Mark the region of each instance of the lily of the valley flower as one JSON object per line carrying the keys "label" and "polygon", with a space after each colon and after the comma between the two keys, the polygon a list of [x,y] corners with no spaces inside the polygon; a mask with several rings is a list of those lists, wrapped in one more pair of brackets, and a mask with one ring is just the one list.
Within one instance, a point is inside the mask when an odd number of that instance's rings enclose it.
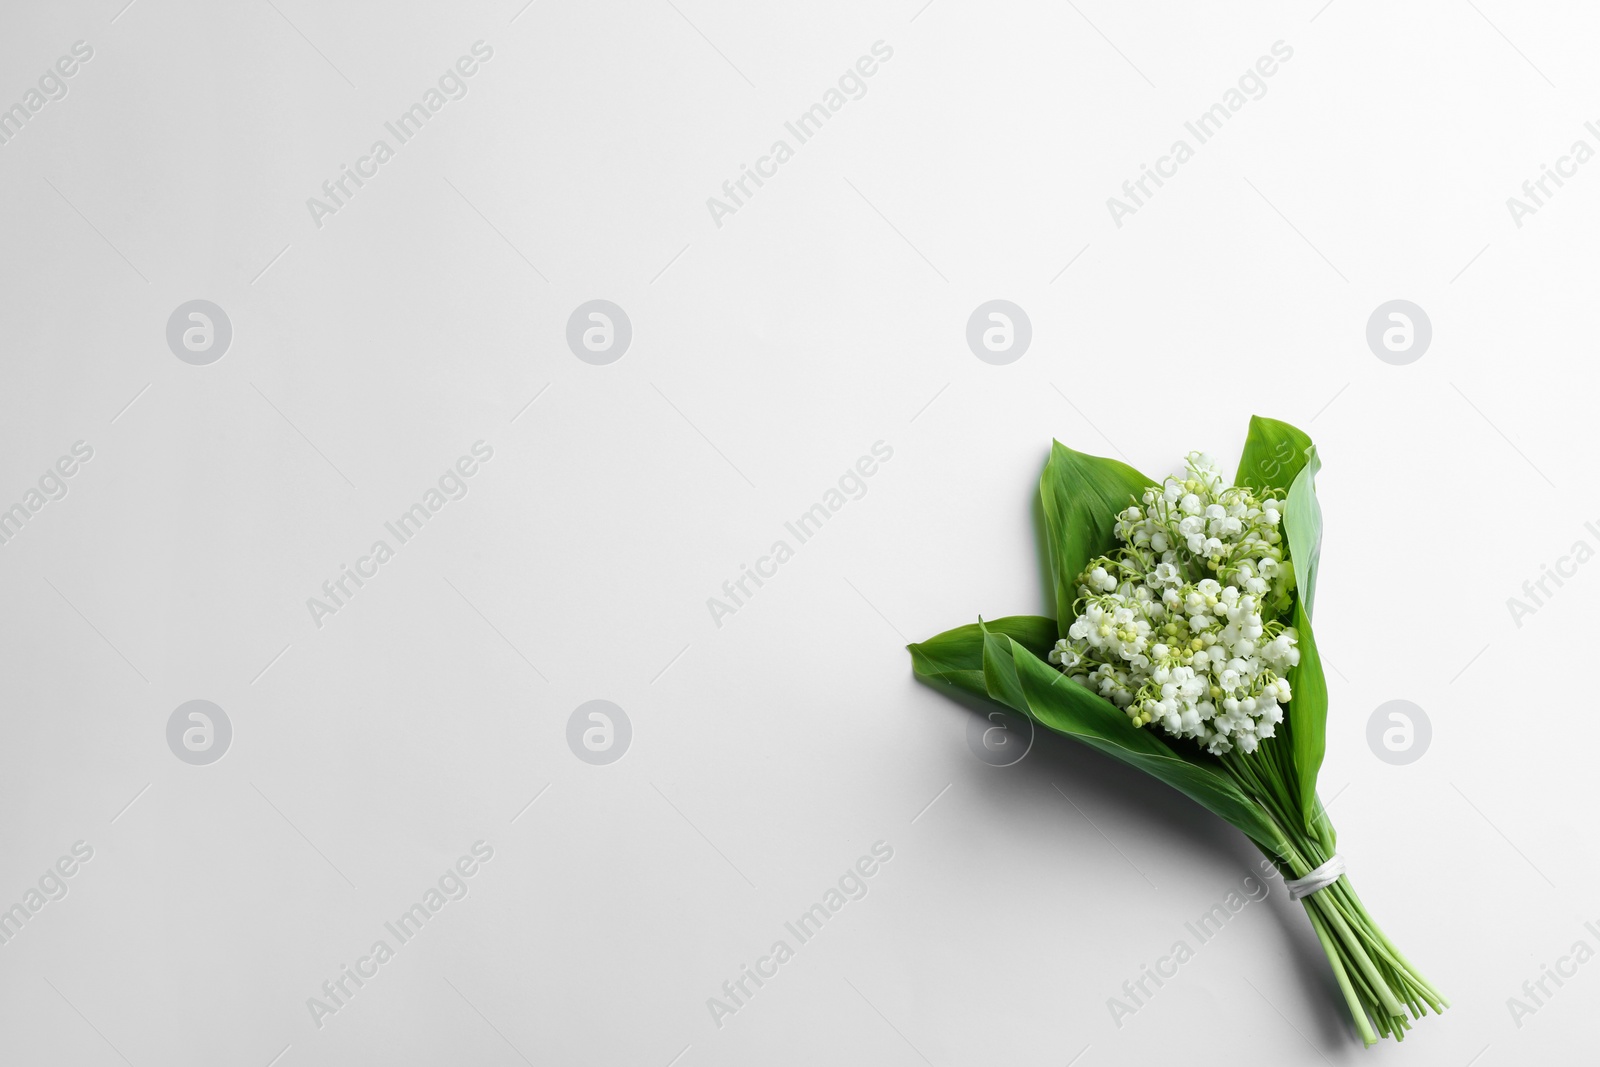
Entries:
{"label": "lily of the valley flower", "polygon": [[1187,456],[1185,476],[1146,490],[1140,502],[1117,515],[1116,534],[1123,547],[1113,555],[1092,560],[1079,579],[1079,617],[1049,655],[1050,662],[1123,709],[1136,725],[1157,725],[1173,736],[1196,739],[1212,753],[1253,752],[1262,740],[1273,736],[1292,694],[1286,674],[1299,662],[1296,631],[1288,623],[1294,571],[1285,565],[1278,494],[1260,498],[1249,488],[1229,486],[1211,458],[1197,452]]}

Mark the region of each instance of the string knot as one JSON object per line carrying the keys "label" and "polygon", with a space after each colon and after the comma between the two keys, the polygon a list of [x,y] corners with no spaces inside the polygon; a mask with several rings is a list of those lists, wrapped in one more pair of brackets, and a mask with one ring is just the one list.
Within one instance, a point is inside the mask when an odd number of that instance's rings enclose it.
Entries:
{"label": "string knot", "polygon": [[1298,900],[1317,892],[1331,885],[1346,872],[1345,863],[1341,855],[1335,853],[1331,858],[1301,878],[1285,881],[1291,900]]}

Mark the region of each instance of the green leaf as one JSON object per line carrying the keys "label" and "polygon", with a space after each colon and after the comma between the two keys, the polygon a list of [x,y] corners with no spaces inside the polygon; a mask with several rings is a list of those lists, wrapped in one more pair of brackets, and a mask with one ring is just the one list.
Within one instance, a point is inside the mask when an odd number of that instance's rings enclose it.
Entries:
{"label": "green leaf", "polygon": [[1289,424],[1257,416],[1252,418],[1235,482],[1259,490],[1288,488],[1282,516],[1295,582],[1293,623],[1299,635],[1300,663],[1288,674],[1293,696],[1288,705],[1288,722],[1296,779],[1295,786],[1307,832],[1318,837],[1331,847],[1332,830],[1316,796],[1316,782],[1325,753],[1328,690],[1311,623],[1320,557],[1322,518],[1313,480],[1320,469],[1320,460],[1310,436]]}
{"label": "green leaf", "polygon": [[1040,481],[1040,487],[1059,634],[1064,637],[1074,617],[1077,579],[1090,560],[1114,551],[1118,544],[1114,531],[1116,514],[1139,500],[1144,489],[1156,483],[1123,462],[1077,452],[1055,441]]}
{"label": "green leaf", "polygon": [[1234,484],[1259,490],[1268,489],[1285,490],[1290,486],[1307,462],[1307,452],[1314,446],[1308,435],[1288,423],[1259,416],[1252,416]]}
{"label": "green leaf", "polygon": [[1298,796],[1306,832],[1331,841],[1331,828],[1316,796],[1316,785],[1326,748],[1327,686],[1311,623],[1322,536],[1322,513],[1315,493],[1314,480],[1321,463],[1314,445],[1296,430],[1306,443],[1302,451],[1303,462],[1290,485],[1284,512],[1284,525],[1296,588],[1293,622],[1299,636],[1300,663],[1288,674],[1293,695],[1288,705],[1288,720]]}
{"label": "green leaf", "polygon": [[1175,750],[1151,730],[1133,726],[1122,710],[1047,664],[1028,649],[1004,634],[987,632],[983,647],[984,672],[990,695],[1053,731],[1075,738],[1166,783],[1223,818],[1273,854],[1286,854],[1281,832],[1256,802],[1249,798],[1216,763],[1196,753],[1192,758]]}
{"label": "green leaf", "polygon": [[[927,680],[949,684],[980,695],[987,695],[983,667],[983,630],[981,624],[970,624],[937,635],[923,642],[908,645],[916,675]],[[1013,616],[986,622],[989,631],[1011,637],[1041,658],[1046,657],[1057,639],[1057,625],[1054,619],[1036,616]]]}
{"label": "green leaf", "polygon": [[1288,673],[1292,696],[1287,708],[1297,789],[1306,830],[1313,835],[1319,835],[1318,823],[1325,820],[1316,797],[1317,780],[1325,752],[1328,691],[1320,657],[1304,602],[1296,598],[1294,621],[1298,635],[1299,663]]}
{"label": "green leaf", "polygon": [[1308,619],[1313,613],[1315,585],[1318,572],[1322,532],[1322,517],[1314,486],[1314,478],[1320,469],[1320,460],[1313,445],[1306,449],[1306,461],[1290,486],[1284,516],[1290,559],[1294,567],[1298,595],[1304,602]]}

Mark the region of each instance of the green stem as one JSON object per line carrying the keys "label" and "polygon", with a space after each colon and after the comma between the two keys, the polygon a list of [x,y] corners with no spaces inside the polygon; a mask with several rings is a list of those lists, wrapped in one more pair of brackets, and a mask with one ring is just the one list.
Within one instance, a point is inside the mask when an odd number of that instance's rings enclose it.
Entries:
{"label": "green stem", "polygon": [[1309,907],[1306,912],[1316,934],[1323,947],[1352,1017],[1365,1046],[1369,1047],[1376,1043],[1378,1039],[1372,1028],[1362,1004],[1341,961],[1339,953],[1322,919]]}
{"label": "green stem", "polygon": [[1391,1016],[1403,1015],[1404,1011],[1387,983],[1378,972],[1352,926],[1347,922],[1334,902],[1325,898],[1323,891],[1304,898],[1315,903],[1349,950],[1349,958],[1363,975],[1374,990],[1385,1013]]}

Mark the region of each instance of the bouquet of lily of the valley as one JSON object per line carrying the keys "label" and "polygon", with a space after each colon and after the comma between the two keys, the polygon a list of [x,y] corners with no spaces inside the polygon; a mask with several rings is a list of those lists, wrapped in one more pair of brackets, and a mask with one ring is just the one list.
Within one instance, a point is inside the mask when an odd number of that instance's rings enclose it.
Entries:
{"label": "bouquet of lily of the valley", "polygon": [[1206,454],[1190,453],[1183,474],[1157,482],[1121,462],[1085,455],[1055,443],[1040,484],[1057,618],[1014,616],[960,627],[909,647],[918,676],[981,694],[1152,775],[1203,805],[1245,833],[1279,868],[1293,897],[1301,900],[1365,1044],[1382,1035],[1402,1039],[1412,1019],[1448,1004],[1374,923],[1343,872],[1333,829],[1315,791],[1324,751],[1328,693],[1311,625],[1322,519],[1312,483],[1320,465],[1310,437],[1286,423],[1255,417],[1232,486]]}

